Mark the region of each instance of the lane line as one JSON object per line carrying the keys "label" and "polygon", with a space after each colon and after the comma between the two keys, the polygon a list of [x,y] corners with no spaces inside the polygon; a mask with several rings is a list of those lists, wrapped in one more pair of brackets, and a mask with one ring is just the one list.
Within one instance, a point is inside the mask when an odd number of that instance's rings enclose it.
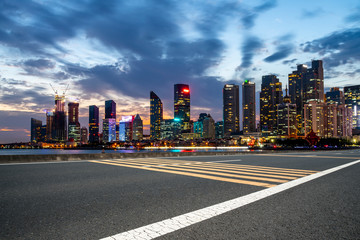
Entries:
{"label": "lane line", "polygon": [[340,170],[347,167],[351,166],[360,162],[360,159],[352,162],[345,164],[320,172],[295,180],[270,188],[262,190],[237,198],[214,205],[201,209],[151,224],[101,239],[103,240],[138,239],[145,239],[150,240],[178,230],[203,221],[219,215],[233,210],[268,197],[281,192],[326,175]]}
{"label": "lane line", "polygon": [[[288,157],[292,157],[303,158],[312,157],[315,155],[292,155],[286,154],[288,155],[283,154],[285,155],[279,154],[257,154],[255,155],[264,156],[271,156]],[[358,159],[358,157],[338,157],[330,156],[320,155],[315,156],[318,158],[329,158],[340,159],[338,158],[343,159]]]}
{"label": "lane line", "polygon": [[41,162],[32,162],[16,163],[0,163],[0,167],[3,166],[22,165],[29,165],[46,164],[51,164],[68,163],[78,163],[82,162],[86,163],[89,161],[87,160],[72,160],[70,161],[57,161]]}
{"label": "lane line", "polygon": [[89,162],[104,164],[127,167],[132,168],[142,169],[144,170],[162,172],[188,176],[201,178],[220,181],[243,184],[256,186],[263,187],[272,187],[277,185],[267,183],[259,182],[244,180],[235,179],[222,177],[218,177],[209,175],[193,173],[186,172],[172,171],[173,170],[157,169],[145,168],[141,166],[132,166],[124,164],[100,161],[90,160]]}
{"label": "lane line", "polygon": [[[186,169],[181,165],[172,167],[168,166],[162,166],[160,165],[152,166],[149,168],[144,168],[142,164],[132,163],[127,163],[127,165],[131,165],[128,167],[138,166],[136,167],[141,167],[142,169],[153,170],[158,171],[156,170],[162,169],[166,169],[178,171],[181,175],[184,171],[189,172],[200,173],[204,174],[217,175],[225,177],[237,178],[264,181],[270,182],[283,183],[288,182],[288,180],[269,178],[251,176],[236,174],[232,174],[216,172],[208,171],[193,169]],[[118,162],[113,162],[116,163]],[[208,176],[210,175],[205,175]]]}

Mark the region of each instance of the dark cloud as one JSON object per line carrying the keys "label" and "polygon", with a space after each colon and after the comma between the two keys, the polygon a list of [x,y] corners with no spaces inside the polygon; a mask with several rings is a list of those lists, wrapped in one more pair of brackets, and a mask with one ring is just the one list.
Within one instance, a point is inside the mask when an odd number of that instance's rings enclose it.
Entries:
{"label": "dark cloud", "polygon": [[259,14],[277,6],[277,1],[273,0],[275,1],[267,0],[269,1],[263,1],[263,3],[257,6],[256,6],[252,9],[243,10],[241,13],[241,20],[243,24],[243,25],[246,29],[250,29],[255,25],[255,21]]}
{"label": "dark cloud", "polygon": [[297,60],[295,57],[294,59],[289,60],[285,60],[281,63],[285,65],[291,64],[292,66]]}
{"label": "dark cloud", "polygon": [[253,36],[251,36],[246,38],[244,43],[242,46],[242,62],[240,66],[236,69],[239,71],[249,67],[252,65],[252,59],[258,50],[263,47],[264,44],[260,38]]}
{"label": "dark cloud", "polygon": [[55,63],[53,61],[46,59],[30,59],[23,62],[22,61],[22,66],[26,68],[35,68],[41,70],[54,68],[55,67]]}
{"label": "dark cloud", "polygon": [[276,52],[264,59],[265,62],[272,62],[277,61],[283,59],[287,57],[291,54],[292,54],[295,48],[293,44],[281,44],[283,45],[279,45],[276,49]]}
{"label": "dark cloud", "polygon": [[323,56],[324,64],[328,67],[335,67],[343,64],[350,63],[356,61],[360,61],[360,54],[353,54],[360,52],[360,28],[353,28],[342,31],[335,32],[327,36],[302,44],[303,50],[304,52],[317,53],[321,56]]}
{"label": "dark cloud", "polygon": [[356,9],[355,7],[354,13],[353,13],[345,18],[346,23],[347,22],[354,23],[359,23],[360,21],[360,7],[359,5]]}

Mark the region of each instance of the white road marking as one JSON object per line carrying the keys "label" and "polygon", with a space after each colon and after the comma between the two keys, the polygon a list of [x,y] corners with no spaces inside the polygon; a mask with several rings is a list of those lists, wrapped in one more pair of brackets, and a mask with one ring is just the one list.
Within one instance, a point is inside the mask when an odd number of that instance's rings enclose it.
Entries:
{"label": "white road marking", "polygon": [[207,161],[207,163],[221,162],[230,162],[243,161],[240,159],[236,160],[229,160],[215,161]]}
{"label": "white road marking", "polygon": [[237,198],[211,206],[191,212],[138,228],[101,239],[104,240],[148,239],[149,240],[175,231],[211,218],[238,208],[281,192],[299,185],[310,181],[334,172],[358,163],[360,163],[360,159],[352,162],[345,164],[301,178],[279,185],[256,192]]}

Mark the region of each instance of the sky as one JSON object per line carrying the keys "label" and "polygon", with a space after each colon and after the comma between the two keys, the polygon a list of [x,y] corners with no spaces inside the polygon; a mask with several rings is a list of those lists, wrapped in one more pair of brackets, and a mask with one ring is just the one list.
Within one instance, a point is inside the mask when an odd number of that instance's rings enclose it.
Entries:
{"label": "sky", "polygon": [[54,108],[54,90],[61,94],[69,84],[66,94],[67,101],[78,101],[80,105],[80,122],[82,126],[88,126],[88,105],[98,105],[103,119],[105,101],[111,99],[117,103],[117,120],[126,115],[140,114],[144,122],[145,133],[149,133],[149,95],[152,90],[163,100],[165,118],[173,118],[173,85],[178,83],[189,84],[191,92],[191,118],[196,121],[200,112],[210,113],[216,121],[222,120],[222,88],[226,83],[242,84],[246,78],[256,83],[256,92],[260,91],[262,75],[276,74],[285,87],[288,83],[288,74],[295,70],[297,64],[311,64],[312,59],[323,59],[325,89],[360,84],[360,4],[358,0],[327,1],[263,0],[135,0],[131,1],[111,0],[61,0],[1,0],[0,7],[0,143],[25,142],[30,140],[30,118],[36,118],[45,122],[45,110]]}

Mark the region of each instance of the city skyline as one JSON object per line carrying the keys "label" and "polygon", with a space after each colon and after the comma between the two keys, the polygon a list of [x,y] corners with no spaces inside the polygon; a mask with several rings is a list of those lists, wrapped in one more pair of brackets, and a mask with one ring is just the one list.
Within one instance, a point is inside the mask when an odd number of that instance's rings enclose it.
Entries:
{"label": "city skyline", "polygon": [[[144,130],[149,134],[149,91],[155,91],[164,103],[164,120],[173,117],[173,95],[171,90],[174,84],[181,83],[191,85],[191,119],[196,119],[201,112],[210,113],[216,122],[222,119],[222,87],[228,83],[241,85],[245,78],[256,84],[256,94],[258,99],[262,76],[272,74],[278,77],[284,89],[288,82],[288,74],[297,69],[295,65],[305,63],[310,67],[311,59],[322,59],[324,63],[324,75],[325,93],[332,87],[342,87],[359,84],[360,69],[356,66],[359,62],[360,31],[358,27],[360,5],[355,1],[343,1],[339,3],[318,1],[315,5],[308,1],[289,3],[285,1],[227,1],[220,3],[197,3],[192,6],[188,1],[178,3],[170,1],[159,2],[109,3],[86,4],[80,1],[75,3],[65,1],[51,5],[46,1],[26,1],[22,4],[11,1],[4,1],[1,8],[2,26],[0,41],[1,68],[0,117],[0,143],[28,141],[30,133],[30,118],[46,121],[44,110],[53,108],[54,93],[49,83],[60,93],[70,84],[65,105],[78,99],[81,126],[88,126],[88,107],[93,104],[100,108],[99,120],[104,119],[104,101],[112,98],[117,104],[117,121],[122,116],[140,114],[144,121]],[[87,14],[98,16],[85,24]],[[298,9],[298,15],[294,14],[294,9]]]}

